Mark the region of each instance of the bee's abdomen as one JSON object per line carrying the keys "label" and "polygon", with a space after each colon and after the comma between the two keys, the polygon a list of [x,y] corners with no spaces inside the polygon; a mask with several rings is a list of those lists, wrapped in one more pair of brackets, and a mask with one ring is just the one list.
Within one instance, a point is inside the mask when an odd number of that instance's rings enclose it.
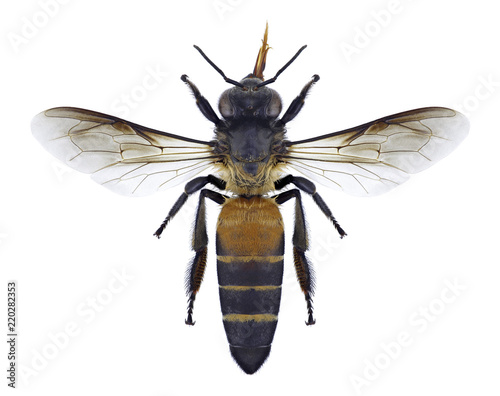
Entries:
{"label": "bee's abdomen", "polygon": [[218,220],[216,245],[217,253],[217,267],[221,307],[224,325],[232,356],[246,373],[252,374],[263,364],[269,354],[277,323],[281,294],[281,287],[283,275],[283,264],[284,242],[282,217],[274,200],[257,197],[247,198],[236,198],[228,200],[223,207]]}

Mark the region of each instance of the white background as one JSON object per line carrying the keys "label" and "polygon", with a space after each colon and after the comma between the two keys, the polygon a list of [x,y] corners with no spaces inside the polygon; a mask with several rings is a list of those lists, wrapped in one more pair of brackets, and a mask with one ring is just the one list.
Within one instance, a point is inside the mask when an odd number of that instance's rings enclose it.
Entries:
{"label": "white background", "polygon": [[[21,395],[144,395],[225,394],[356,395],[377,395],[498,394],[499,353],[498,180],[500,65],[498,12],[491,1],[344,1],[272,2],[242,0],[196,1],[65,1],[30,1],[2,3],[1,83],[2,121],[0,152],[1,185],[0,226],[1,295],[5,297],[7,279],[18,280],[18,380]],[[184,271],[190,258],[190,234],[195,196],[166,230],[160,242],[152,235],[182,190],[182,185],[155,196],[134,199],[118,196],[94,183],[88,176],[69,170],[43,150],[30,133],[30,119],[40,111],[54,106],[76,106],[121,116],[137,123],[203,140],[211,139],[211,125],[199,112],[179,76],[186,72],[215,107],[221,91],[229,87],[191,46],[197,43],[230,78],[239,79],[251,72],[267,20],[269,24],[268,78],[305,43],[308,48],[274,85],[287,105],[315,72],[321,76],[299,117],[289,124],[289,137],[294,140],[344,129],[393,113],[429,105],[462,109],[471,119],[470,136],[449,157],[390,193],[370,199],[354,198],[319,186],[320,192],[349,236],[342,240],[308,197],[305,201],[312,242],[310,257],[315,264],[318,285],[315,300],[316,326],[305,327],[306,307],[294,277],[292,261],[288,253],[279,324],[269,360],[256,375],[246,376],[230,357],[221,321],[216,278],[214,245],[210,245],[208,268],[195,307],[196,327],[185,327]],[[209,202],[209,230],[213,244],[218,207]],[[140,88],[152,69],[161,70],[157,85]],[[283,208],[289,238],[293,215],[288,204]],[[124,94],[135,94],[134,108],[119,103]],[[401,332],[411,339],[411,345],[394,346]],[[5,379],[7,349],[1,348],[0,366]],[[114,283],[115,273],[126,273],[126,285]],[[357,45],[356,52],[347,57],[341,46]],[[6,300],[2,296],[1,322],[6,323]],[[455,283],[466,289],[450,292],[447,285]],[[420,309],[429,309],[432,316],[425,320]],[[86,305],[97,297],[97,309]],[[391,357],[382,347],[392,345]],[[61,335],[69,327],[71,336]]]}

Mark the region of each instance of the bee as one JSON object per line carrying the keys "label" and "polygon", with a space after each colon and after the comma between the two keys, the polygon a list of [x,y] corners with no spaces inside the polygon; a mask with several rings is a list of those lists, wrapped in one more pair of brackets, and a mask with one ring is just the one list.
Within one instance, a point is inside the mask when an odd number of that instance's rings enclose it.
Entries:
{"label": "bee", "polygon": [[[193,314],[194,303],[202,282],[207,260],[206,198],[221,206],[216,231],[217,272],[223,323],[232,356],[245,373],[252,374],[260,368],[269,355],[278,320],[284,264],[284,226],[279,207],[290,200],[294,201],[293,259],[298,281],[305,298],[307,313],[306,326],[315,324],[313,312],[314,277],[311,264],[306,255],[309,244],[301,193],[309,195],[343,238],[346,234],[317,190],[313,181],[356,195],[368,196],[383,193],[401,184],[412,174],[422,171],[454,150],[467,135],[469,127],[466,117],[452,109],[437,107],[421,108],[392,115],[349,129],[299,141],[286,140],[286,127],[300,112],[311,89],[319,80],[318,74],[312,77],[282,115],[282,102],[278,92],[269,87],[296,59],[307,46],[302,47],[272,78],[265,80],[263,74],[269,47],[267,43],[268,31],[267,25],[253,72],[238,81],[229,78],[196,46],[202,56],[232,87],[223,92],[218,103],[219,116],[187,75],[180,77],[192,93],[201,112],[215,127],[213,140],[202,141],[152,129],[109,115],[72,107],[51,108],[35,116],[32,123],[33,134],[48,151],[74,169],[89,174],[95,181],[120,194],[140,196],[167,189],[189,179],[185,188],[154,235],[159,238],[165,228],[193,193],[199,192],[192,242],[194,257],[188,267],[186,278],[188,304],[186,325],[194,325]],[[209,168],[214,171],[205,176],[193,177]],[[307,177],[293,175],[290,168]]]}

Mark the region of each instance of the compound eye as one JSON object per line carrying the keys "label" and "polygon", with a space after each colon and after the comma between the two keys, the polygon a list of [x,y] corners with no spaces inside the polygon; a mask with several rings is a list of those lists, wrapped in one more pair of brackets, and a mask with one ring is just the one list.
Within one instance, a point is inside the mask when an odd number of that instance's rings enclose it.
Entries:
{"label": "compound eye", "polygon": [[281,99],[279,95],[276,91],[272,90],[272,96],[266,109],[266,115],[271,118],[277,118],[281,112],[282,108],[282,104]]}
{"label": "compound eye", "polygon": [[229,95],[229,90],[226,90],[221,96],[219,102],[219,110],[221,114],[224,118],[230,118],[234,116],[234,107],[230,100]]}

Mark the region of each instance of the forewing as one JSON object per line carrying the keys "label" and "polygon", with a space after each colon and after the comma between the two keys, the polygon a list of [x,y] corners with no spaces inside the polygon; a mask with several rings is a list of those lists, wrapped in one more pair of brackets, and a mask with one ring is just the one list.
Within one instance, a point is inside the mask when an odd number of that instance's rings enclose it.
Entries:
{"label": "forewing", "polygon": [[330,187],[343,190],[348,193],[361,196],[381,194],[406,181],[410,175],[422,171],[446,156],[458,146],[468,133],[469,123],[466,117],[452,109],[434,107],[413,110],[388,116],[350,129],[288,144],[288,153],[283,159],[289,166],[317,181]]}
{"label": "forewing", "polygon": [[62,107],[47,110],[34,117],[31,127],[34,136],[50,153],[71,167],[79,171],[92,174],[94,180],[116,192],[126,195],[142,196],[171,187],[210,167],[216,159],[212,152],[211,143],[200,141],[150,129],[112,116],[77,108]]}

